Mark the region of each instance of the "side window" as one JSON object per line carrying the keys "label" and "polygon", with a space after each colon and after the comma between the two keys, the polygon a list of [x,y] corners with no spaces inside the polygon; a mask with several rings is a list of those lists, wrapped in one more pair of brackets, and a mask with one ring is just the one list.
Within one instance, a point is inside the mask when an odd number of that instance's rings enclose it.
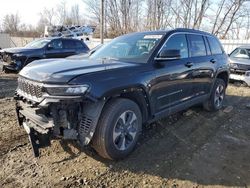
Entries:
{"label": "side window", "polygon": [[74,41],[70,40],[63,40],[63,44],[65,49],[74,49],[75,48],[75,44]]}
{"label": "side window", "polygon": [[76,46],[74,47],[79,48],[85,48],[85,46],[83,46],[83,44],[79,41],[75,41]]}
{"label": "side window", "polygon": [[62,49],[62,41],[60,40],[53,40],[50,44],[50,46],[54,49]]}
{"label": "side window", "polygon": [[170,50],[180,50],[181,56],[181,58],[187,58],[188,56],[188,51],[187,42],[185,34],[175,34],[177,35],[173,35],[170,39],[169,37],[168,41],[164,44],[163,49]]}
{"label": "side window", "polygon": [[211,51],[207,38],[208,37],[203,36],[203,38],[205,42],[206,47],[207,55],[211,55],[212,54]]}
{"label": "side window", "polygon": [[216,38],[212,37],[207,37],[210,47],[212,54],[222,54],[223,52],[222,48],[220,44]]}
{"label": "side window", "polygon": [[207,54],[205,44],[202,36],[200,35],[192,35],[190,34],[188,35],[189,41],[190,47],[189,45],[190,53],[191,57],[206,56]]}

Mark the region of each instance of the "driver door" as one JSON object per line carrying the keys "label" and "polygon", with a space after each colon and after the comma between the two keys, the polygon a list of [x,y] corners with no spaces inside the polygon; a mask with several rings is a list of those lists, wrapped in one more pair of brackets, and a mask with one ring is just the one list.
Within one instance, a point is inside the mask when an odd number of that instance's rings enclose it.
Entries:
{"label": "driver door", "polygon": [[46,49],[45,52],[45,58],[62,58],[64,57],[63,44],[61,39],[57,39],[53,40],[48,44]]}
{"label": "driver door", "polygon": [[172,50],[176,51],[177,49],[180,53],[180,58],[166,59],[162,58],[161,60],[155,60],[154,65],[155,63],[155,70],[156,76],[152,84],[151,91],[152,91],[151,95],[152,99],[151,100],[153,104],[155,113],[159,113],[168,109],[171,111],[172,107],[176,107],[182,104],[191,99],[193,87],[192,84],[192,63],[189,59],[189,53],[187,39],[185,34],[174,34],[168,38],[162,47],[159,53],[163,50]]}

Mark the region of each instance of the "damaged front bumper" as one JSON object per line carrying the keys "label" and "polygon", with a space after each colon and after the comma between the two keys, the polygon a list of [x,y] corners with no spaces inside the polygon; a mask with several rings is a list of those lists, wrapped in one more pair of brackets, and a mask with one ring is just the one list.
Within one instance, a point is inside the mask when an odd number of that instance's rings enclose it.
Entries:
{"label": "damaged front bumper", "polygon": [[50,146],[52,139],[70,139],[77,140],[82,145],[87,145],[91,140],[93,136],[101,110],[104,104],[104,101],[94,103],[86,100],[82,97],[74,98],[65,97],[44,99],[41,103],[33,103],[27,100],[22,96],[17,93],[15,95],[16,105],[16,109],[18,120],[19,125],[23,127],[26,131],[29,137],[35,157],[39,157],[39,149],[45,147]]}
{"label": "damaged front bumper", "polygon": [[3,61],[3,71],[8,70],[15,71],[19,71],[21,68],[21,63],[22,65],[21,61],[15,60],[11,62],[7,62]]}
{"label": "damaged front bumper", "polygon": [[4,53],[2,54],[1,55],[1,60],[3,63],[3,71],[8,70],[15,71],[19,71],[22,67],[23,61],[25,61],[25,59],[23,58],[16,57],[14,54]]}
{"label": "damaged front bumper", "polygon": [[[39,109],[37,108],[31,108],[30,106],[19,100],[17,100],[16,103],[16,109],[18,120],[19,125],[23,127],[27,133],[29,137],[35,157],[39,157],[39,148],[50,146],[50,142],[52,138],[53,134],[53,128],[54,126],[52,118],[48,118],[45,116],[39,113]],[[17,95],[15,98],[17,99]]]}

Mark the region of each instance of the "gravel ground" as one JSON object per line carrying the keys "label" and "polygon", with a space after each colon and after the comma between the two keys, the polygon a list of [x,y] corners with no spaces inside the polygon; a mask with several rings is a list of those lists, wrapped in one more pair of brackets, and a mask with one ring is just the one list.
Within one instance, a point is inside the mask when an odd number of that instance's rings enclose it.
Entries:
{"label": "gravel ground", "polygon": [[0,187],[122,187],[234,187],[246,187],[250,186],[250,109],[250,88],[244,87],[237,87],[230,85],[227,91],[227,95],[224,108],[218,112],[214,113],[208,113],[198,106],[172,116],[145,127],[144,131],[136,150],[127,158],[121,161],[116,162],[101,159],[92,148],[81,148],[74,142],[69,142],[56,140],[52,142],[52,146],[41,150],[41,156],[34,159],[27,136],[23,129],[17,126],[14,104],[12,97],[16,86],[16,75],[12,74],[0,74],[0,164],[1,168],[0,175]]}

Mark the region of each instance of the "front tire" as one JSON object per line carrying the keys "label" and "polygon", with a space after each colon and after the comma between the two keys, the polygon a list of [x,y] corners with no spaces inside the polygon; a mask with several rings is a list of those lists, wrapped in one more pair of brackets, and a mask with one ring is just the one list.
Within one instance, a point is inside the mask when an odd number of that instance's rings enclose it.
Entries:
{"label": "front tire", "polygon": [[136,103],[128,99],[119,98],[111,101],[106,105],[102,113],[99,121],[92,141],[92,145],[97,152],[101,156],[112,160],[116,160],[124,158],[130,154],[134,149],[137,143],[142,127],[142,117],[140,109]]}
{"label": "front tire", "polygon": [[209,99],[203,105],[206,110],[211,111],[216,111],[220,110],[223,106],[223,102],[225,97],[226,85],[225,81],[221,79],[217,78],[214,85]]}

